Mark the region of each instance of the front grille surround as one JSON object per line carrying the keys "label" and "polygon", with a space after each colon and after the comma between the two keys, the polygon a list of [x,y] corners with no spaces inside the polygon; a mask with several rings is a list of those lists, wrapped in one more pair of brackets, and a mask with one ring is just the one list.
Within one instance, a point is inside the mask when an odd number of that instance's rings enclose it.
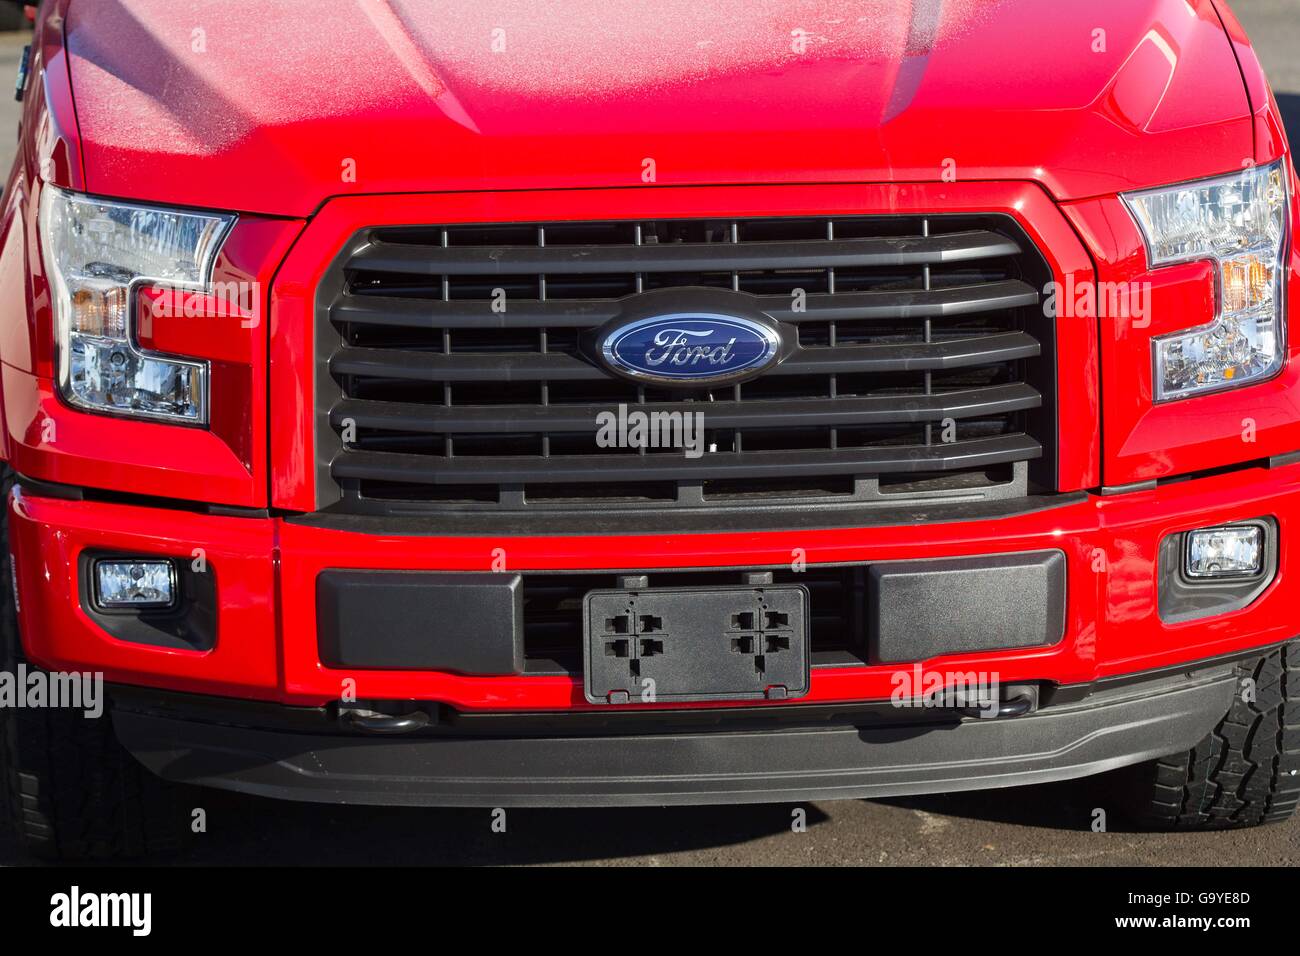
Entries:
{"label": "front grille surround", "polygon": [[[364,228],[344,246],[317,290],[317,475],[322,509],[348,513],[652,511],[670,506],[723,511],[776,507],[896,506],[927,499],[965,501],[1012,497],[1055,488],[1055,320],[1042,311],[1039,292],[1052,275],[1042,256],[1010,216],[991,214],[485,224]],[[606,374],[584,353],[584,338],[618,314],[620,298],[653,289],[697,287],[752,295],[766,314],[797,329],[799,349],[791,359],[748,382],[707,392],[638,385]],[[676,453],[595,448],[594,410],[613,410],[621,403],[646,411],[703,410],[712,452],[693,462]],[[938,440],[945,418],[956,422],[956,443]],[[494,289],[505,290],[506,312],[491,310]],[[793,309],[791,291],[804,289],[806,310]]]}

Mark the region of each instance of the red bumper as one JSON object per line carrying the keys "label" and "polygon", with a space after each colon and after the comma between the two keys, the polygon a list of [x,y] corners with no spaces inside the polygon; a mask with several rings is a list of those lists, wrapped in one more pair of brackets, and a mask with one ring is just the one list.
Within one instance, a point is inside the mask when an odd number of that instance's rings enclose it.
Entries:
{"label": "red bumper", "polygon": [[[742,533],[616,536],[412,537],[323,529],[272,518],[235,517],[15,494],[9,506],[23,637],[28,656],[48,668],[102,671],[108,681],[211,694],[317,706],[340,698],[352,678],[358,699],[432,699],[466,710],[545,710],[586,708],[580,680],[565,676],[471,677],[431,671],[349,671],[323,667],[317,647],[316,578],[324,568],[499,571],[502,554],[510,571],[756,567],[788,564],[801,549],[808,565],[992,554],[1059,548],[1068,558],[1066,638],[1052,647],[939,658],[925,664],[948,671],[995,671],[1003,683],[1034,680],[1070,684],[1204,659],[1295,637],[1295,609],[1300,593],[1291,568],[1294,536],[1300,528],[1300,464],[1254,467],[1107,498],[1089,496],[1059,506],[1000,519],[929,525]],[[80,610],[78,556],[86,548],[194,558],[199,551],[216,577],[219,609],[216,646],[205,653],[136,645],[112,638]],[[1221,522],[1269,516],[1280,528],[1277,579],[1244,610],[1183,624],[1163,624],[1157,613],[1157,558],[1159,543],[1168,534]],[[805,703],[889,699],[898,665],[815,668]]]}

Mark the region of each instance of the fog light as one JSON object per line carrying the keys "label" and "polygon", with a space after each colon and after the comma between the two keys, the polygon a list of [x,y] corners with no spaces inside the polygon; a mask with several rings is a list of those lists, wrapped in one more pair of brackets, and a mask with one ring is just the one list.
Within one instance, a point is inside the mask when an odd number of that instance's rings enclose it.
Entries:
{"label": "fog light", "polygon": [[172,562],[167,560],[125,559],[102,559],[95,563],[96,602],[100,607],[141,609],[171,607],[175,598],[175,571]]}
{"label": "fog light", "polygon": [[1185,572],[1189,578],[1247,577],[1260,574],[1263,566],[1264,535],[1262,526],[1251,524],[1200,529],[1190,532],[1187,537]]}

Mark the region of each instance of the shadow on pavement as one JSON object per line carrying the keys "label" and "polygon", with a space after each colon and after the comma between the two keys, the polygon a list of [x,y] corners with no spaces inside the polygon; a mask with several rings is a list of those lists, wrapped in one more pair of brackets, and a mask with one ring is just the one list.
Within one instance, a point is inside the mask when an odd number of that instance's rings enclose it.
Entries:
{"label": "shadow on pavement", "polygon": [[[792,804],[693,807],[578,809],[511,809],[506,812],[506,833],[493,832],[490,809],[383,808],[289,803],[215,791],[197,791],[194,799],[206,812],[208,829],[182,857],[158,862],[203,865],[239,864],[316,865],[364,862],[376,865],[486,865],[567,863],[717,850],[724,856],[728,848],[791,832]],[[8,839],[0,843],[0,865],[37,864]],[[808,829],[829,821],[828,816],[810,804],[805,806]]]}
{"label": "shadow on pavement", "polygon": [[1124,806],[1125,770],[1105,774],[1050,784],[887,799],[878,801],[887,805],[968,820],[1061,831],[1086,831],[1092,829],[1097,809],[1105,810],[1104,825],[1107,832],[1140,833],[1148,831],[1127,813]]}
{"label": "shadow on pavement", "polygon": [[[194,792],[194,803],[206,811],[208,830],[183,857],[164,862],[201,865],[249,864],[314,865],[364,862],[381,865],[472,865],[557,864],[691,854],[694,862],[735,862],[747,843],[790,835],[793,807],[804,807],[809,832],[832,819],[813,803],[650,808],[508,809],[505,833],[493,832],[491,809],[437,809],[296,804],[207,790]],[[1096,807],[1107,809],[1106,829],[1112,832],[1131,832],[1110,793],[1106,776],[1046,785],[878,800],[881,805],[963,819],[1058,831],[1088,831]],[[12,842],[0,842],[0,865],[32,863]]]}

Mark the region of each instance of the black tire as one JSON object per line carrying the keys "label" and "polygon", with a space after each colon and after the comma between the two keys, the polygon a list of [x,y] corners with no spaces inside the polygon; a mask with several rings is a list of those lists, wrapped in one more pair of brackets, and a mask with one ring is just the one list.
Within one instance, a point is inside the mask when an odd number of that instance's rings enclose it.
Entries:
{"label": "black tire", "polygon": [[[79,709],[0,707],[0,805],[20,844],[37,857],[56,860],[115,859],[171,854],[183,846],[189,833],[188,810],[180,800],[186,789],[171,786],[141,766],[115,739],[107,707],[98,719],[87,718]],[[14,675],[23,659],[14,604],[7,522],[9,493],[15,481],[6,466],[0,474],[0,502],[4,503],[0,520],[0,668]]]}
{"label": "black tire", "polygon": [[[1139,819],[1150,828],[1173,830],[1222,830],[1282,822],[1290,818],[1300,799],[1300,642],[1293,642],[1262,656],[1237,664],[1238,687],[1230,710],[1217,727],[1192,750],[1139,765],[1126,774],[1125,784]],[[1253,697],[1244,692],[1253,687]]]}

